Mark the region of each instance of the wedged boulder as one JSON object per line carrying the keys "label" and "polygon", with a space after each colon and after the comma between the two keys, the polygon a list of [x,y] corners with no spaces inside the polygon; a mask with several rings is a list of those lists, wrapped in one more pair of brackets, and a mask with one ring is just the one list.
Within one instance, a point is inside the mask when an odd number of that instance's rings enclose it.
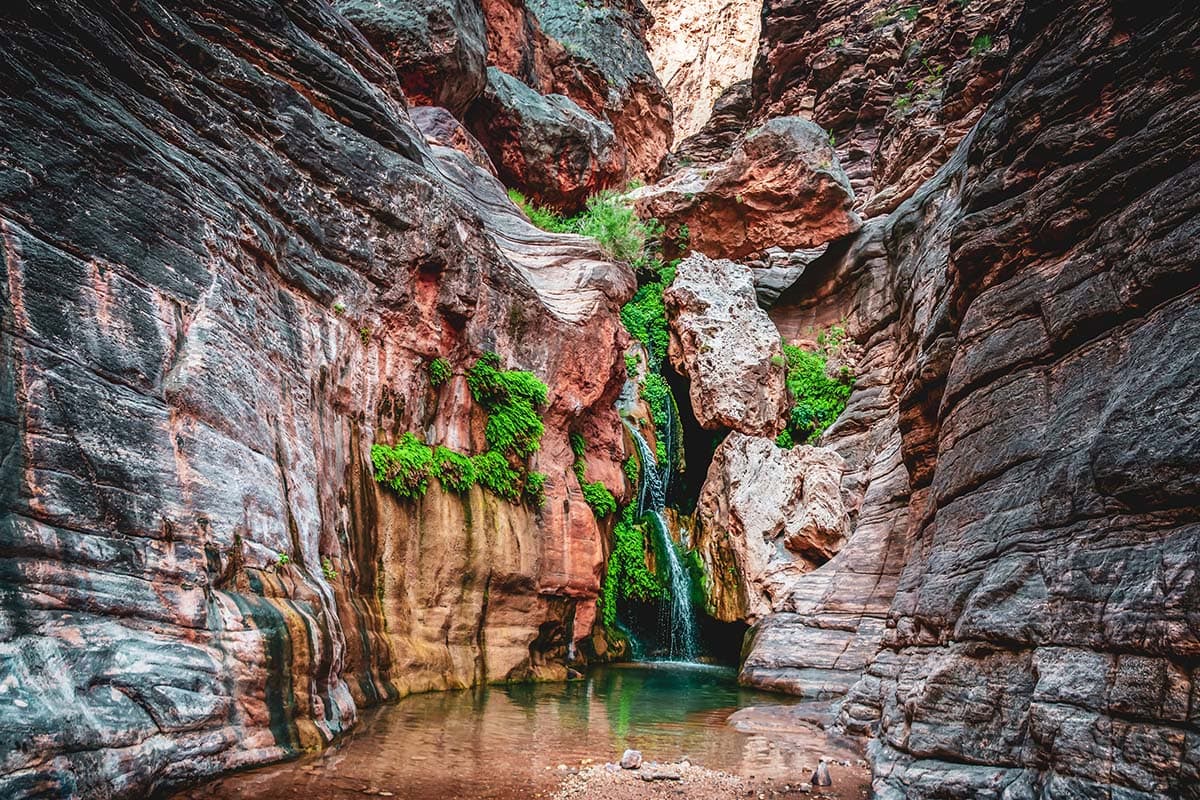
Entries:
{"label": "wedged boulder", "polygon": [[699,499],[697,547],[710,578],[709,610],[717,619],[755,621],[773,612],[796,611],[791,595],[801,577],[837,554],[851,527],[840,484],[845,466],[842,457],[829,448],[805,446],[783,449],[768,439],[734,433],[729,435],[716,450]]}
{"label": "wedged boulder", "polygon": [[461,115],[472,100],[482,92],[486,81],[487,51],[486,29],[482,10],[478,4],[467,0],[336,0],[334,6],[361,31],[376,49],[388,59],[395,69],[406,96],[415,105],[443,106],[455,115]]}
{"label": "wedged boulder", "polygon": [[752,94],[750,81],[744,80],[733,84],[717,97],[707,120],[699,130],[682,140],[666,160],[665,171],[673,172],[681,166],[713,164],[726,160],[745,131],[746,123],[752,112]]}
{"label": "wedged boulder", "polygon": [[776,246],[787,248],[813,247],[855,232],[862,223],[853,209],[854,193],[826,133],[818,126],[799,117],[776,118],[749,134],[734,149],[729,159],[715,166],[685,166],[666,181],[636,190],[631,196],[642,216],[658,218],[671,233],[686,224],[693,249],[715,258],[739,258]]}
{"label": "wedged boulder", "polygon": [[487,23],[489,62],[542,94],[564,94],[594,117],[607,121],[612,127],[628,172],[623,178],[656,179],[660,163],[673,141],[671,103],[647,55],[646,30],[652,19],[640,0],[590,0],[584,4],[573,0],[486,0],[482,3]]}
{"label": "wedged boulder", "polygon": [[617,145],[611,125],[590,115],[569,98],[560,94],[543,95],[511,76],[491,66],[484,94],[472,105],[466,117],[468,127],[487,151],[505,184],[519,188],[535,203],[567,212],[577,209],[588,196],[618,183],[626,172],[623,153]]}
{"label": "wedged boulder", "polygon": [[693,254],[679,263],[676,276],[663,295],[671,330],[669,356],[674,367],[690,379],[689,393],[699,424],[710,429],[725,427],[751,435],[773,437],[781,430],[789,404],[785,380],[785,363],[778,331],[765,312],[758,306],[750,268],[735,262]]}
{"label": "wedged boulder", "polygon": [[497,171],[485,148],[447,109],[436,106],[421,106],[410,109],[410,116],[429,144],[454,149],[464,154],[475,165],[496,177]]}

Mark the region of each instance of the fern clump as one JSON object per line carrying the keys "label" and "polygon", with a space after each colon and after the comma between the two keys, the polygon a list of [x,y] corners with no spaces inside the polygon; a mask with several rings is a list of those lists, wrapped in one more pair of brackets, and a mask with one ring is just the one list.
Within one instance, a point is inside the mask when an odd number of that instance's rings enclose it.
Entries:
{"label": "fern clump", "polygon": [[819,352],[811,352],[795,346],[784,344],[783,349],[788,363],[786,381],[793,403],[785,430],[775,442],[781,447],[790,447],[798,443],[812,444],[835,421],[845,408],[855,382],[849,368],[844,367],[831,377],[828,368],[828,358],[842,343],[846,333],[839,326],[818,336]]}
{"label": "fern clump", "polygon": [[476,472],[471,458],[443,446],[437,446],[433,453],[433,460],[432,473],[447,490],[460,494],[466,493],[476,481]]}
{"label": "fern clump", "polygon": [[617,509],[616,499],[602,482],[582,482],[581,487],[585,500],[592,509],[595,515],[600,518],[606,517],[616,513]]}
{"label": "fern clump", "polygon": [[442,357],[437,357],[428,362],[427,371],[430,381],[431,386],[437,387],[443,384],[450,378],[452,370],[449,361]]}
{"label": "fern clump", "polygon": [[496,450],[488,450],[471,458],[476,474],[476,479],[480,485],[502,498],[514,502],[520,500],[520,475],[509,463],[504,454]]}
{"label": "fern clump", "polygon": [[402,497],[412,499],[423,497],[427,490],[433,467],[433,450],[422,442],[411,432],[404,433],[394,446],[376,444],[371,447],[371,454],[375,480],[388,485]]}
{"label": "fern clump", "polygon": [[633,506],[628,506],[614,527],[613,544],[601,590],[600,609],[603,623],[610,627],[616,623],[617,601],[634,600],[647,602],[667,599],[669,593],[663,582],[647,566],[646,544],[644,527],[633,520]]}
{"label": "fern clump", "polygon": [[531,471],[526,476],[524,488],[524,493],[527,500],[536,507],[540,507],[544,505],[546,500],[544,490],[544,488],[547,476],[542,472]]}
{"label": "fern clump", "polygon": [[499,359],[493,354],[487,354],[468,370],[467,379],[472,396],[488,413],[485,435],[489,448],[519,457],[526,457],[539,449],[544,426],[537,408],[546,403],[548,388],[532,373],[516,370],[502,371],[499,367]]}

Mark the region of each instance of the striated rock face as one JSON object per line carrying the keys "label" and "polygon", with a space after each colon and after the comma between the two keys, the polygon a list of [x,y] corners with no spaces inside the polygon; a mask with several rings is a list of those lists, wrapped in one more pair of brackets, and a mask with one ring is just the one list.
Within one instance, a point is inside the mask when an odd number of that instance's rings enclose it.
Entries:
{"label": "striated rock face", "polygon": [[487,23],[489,63],[544,95],[563,94],[591,116],[610,125],[620,149],[625,171],[611,186],[632,178],[651,180],[657,176],[659,162],[672,143],[671,104],[646,53],[645,29],[651,20],[641,0],[484,0],[483,7]]}
{"label": "striated rock face", "polygon": [[851,209],[854,194],[823,129],[799,117],[775,118],[740,141],[727,161],[716,165],[683,167],[664,182],[639,189],[630,194],[641,216],[658,218],[671,232],[686,224],[692,249],[715,258],[737,258],[772,247],[812,247],[844,236],[859,228],[860,220]]}
{"label": "striated rock face", "polygon": [[693,135],[706,123],[718,97],[734,84],[750,78],[760,33],[761,0],[708,0],[683,4],[661,0],[647,0],[646,5],[656,21],[647,33],[651,60],[665,87],[674,109],[674,127],[676,140]]}
{"label": "striated rock face", "polygon": [[[349,23],[322,2],[229,6],[200,3],[54,4],[8,11],[0,32],[0,108],[10,128],[0,144],[0,263],[4,264],[0,416],[0,566],[0,796],[145,796],[151,789],[317,747],[353,723],[359,707],[414,690],[461,686],[483,680],[563,675],[566,648],[591,627],[605,540],[572,475],[568,430],[588,436],[588,476],[620,490],[623,447],[613,403],[623,376],[617,307],[634,289],[630,271],[604,261],[589,239],[546,235],[525,223],[496,181],[457,150],[429,146],[405,113],[396,74]],[[469,453],[483,448],[483,414],[470,398],[462,372],[484,350],[540,376],[550,387],[545,436],[531,467],[546,473],[547,504],[538,511],[473,489],[461,499],[433,486],[422,502],[403,502],[371,479],[370,444],[409,432]],[[451,361],[453,378],[432,388],[424,365],[436,355]]]}
{"label": "striated rock face", "polygon": [[1009,27],[1021,5],[1017,0],[979,0],[905,4],[881,0],[763,0],[762,37],[753,76],[756,113],[759,120],[782,115],[804,115],[835,135],[839,158],[852,182],[864,217],[892,211],[934,173],[978,119],[995,94],[1002,73],[1010,61]]}
{"label": "striated rock face", "polygon": [[1200,45],[1200,21],[1183,5],[1027,2],[1007,33],[1008,71],[971,135],[961,141],[937,174],[892,212],[808,263],[798,282],[778,297],[771,316],[789,342],[841,319],[862,350],[851,405],[820,442],[844,456],[852,531],[835,558],[798,581],[795,613],[771,615],[752,632],[747,661],[772,665],[767,678],[743,671],[749,681],[817,695],[855,685],[840,710],[845,727],[874,732],[875,791],[880,798],[1069,797],[1193,797],[1200,773],[1194,715],[1183,709],[1196,695],[1198,504],[1195,401],[1200,383],[1194,356],[1200,296],[1200,208],[1196,204],[1200,79],[1185,57]]}
{"label": "striated rock face", "polygon": [[617,145],[611,126],[592,117],[563,94],[541,95],[515,78],[491,66],[485,92],[472,106],[466,118],[468,126],[484,145],[506,184],[525,188],[528,197],[536,203],[562,209],[577,209],[591,195],[618,182],[625,173],[623,154]]}
{"label": "striated rock face", "polygon": [[445,107],[458,117],[483,90],[486,82],[487,44],[484,17],[479,3],[464,0],[334,0],[334,7],[364,33],[374,48],[391,63],[408,100],[416,105]]}
{"label": "striated rock face", "polygon": [[673,283],[662,293],[670,327],[669,357],[676,370],[690,379],[689,390],[692,408],[702,426],[712,429],[723,427],[757,436],[777,436],[790,405],[785,382],[785,365],[778,331],[765,312],[758,307],[749,268],[728,260],[713,260],[695,253],[680,262]]}
{"label": "striated rock face", "polygon": [[722,622],[743,619],[754,622],[772,612],[792,611],[791,595],[798,578],[831,558],[841,546],[850,525],[841,490],[844,459],[828,448],[801,446],[790,449],[778,448],[772,440],[734,433],[725,438],[713,457],[697,508],[699,524],[696,545],[712,582],[709,593],[710,613]]}

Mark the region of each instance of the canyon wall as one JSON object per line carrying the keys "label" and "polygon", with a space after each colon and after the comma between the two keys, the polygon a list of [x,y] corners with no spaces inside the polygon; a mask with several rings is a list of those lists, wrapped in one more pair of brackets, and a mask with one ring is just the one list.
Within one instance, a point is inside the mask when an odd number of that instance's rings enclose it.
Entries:
{"label": "canyon wall", "polygon": [[[23,4],[5,9],[0,25],[0,101],[7,129],[0,141],[0,252],[3,260],[0,413],[0,796],[124,798],[322,745],[354,722],[358,708],[416,690],[466,686],[484,680],[564,677],[568,645],[590,632],[608,536],[578,490],[568,432],[588,437],[588,475],[623,495],[621,426],[612,407],[624,374],[617,308],[634,290],[631,271],[604,259],[591,240],[536,231],[507,200],[502,185],[460,151],[429,144],[410,118],[398,74],[353,25],[322,1],[278,3]],[[422,500],[404,501],[372,477],[370,447],[408,432],[468,454],[483,449],[485,414],[472,399],[463,374],[485,351],[547,382],[546,433],[529,466],[546,474],[545,505],[506,501],[475,486],[460,498],[433,483]],[[437,356],[448,360],[451,376],[435,386],[427,366]],[[443,118],[429,138],[470,141]]]}
{"label": "canyon wall", "polygon": [[[922,86],[942,88],[896,106],[900,75],[872,62],[890,51],[869,48],[865,67],[848,66],[839,50],[857,50],[854,29],[835,42],[832,4],[768,2],[753,96],[757,114],[808,112],[832,130],[867,219],[860,233],[799,259],[800,277],[781,292],[770,311],[785,340],[809,342],[813,331],[841,323],[862,350],[847,411],[819,442],[846,458],[842,488],[854,529],[837,555],[796,582],[790,610],[768,616],[750,635],[742,679],[817,697],[852,689],[840,708],[843,727],[873,734],[874,789],[879,798],[1071,797],[1179,798],[1199,796],[1196,648],[1200,634],[1197,418],[1196,310],[1200,307],[1200,215],[1194,198],[1200,182],[1200,80],[1193,56],[1200,47],[1200,20],[1186,4],[1024,2],[1021,6],[973,2],[921,6],[911,21],[890,8],[866,33],[903,47],[908,26],[929,25],[921,46],[949,41],[961,54]],[[837,21],[867,28],[870,3]],[[990,49],[971,53],[976,31],[990,32]],[[875,104],[844,105],[859,92]]]}

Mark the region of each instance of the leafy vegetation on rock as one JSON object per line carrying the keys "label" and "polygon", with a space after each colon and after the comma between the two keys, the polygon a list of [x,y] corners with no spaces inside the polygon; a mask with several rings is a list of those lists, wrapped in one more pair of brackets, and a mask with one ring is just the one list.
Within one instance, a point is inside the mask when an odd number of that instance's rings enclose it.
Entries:
{"label": "leafy vegetation on rock", "polygon": [[394,445],[376,444],[371,447],[371,454],[375,480],[386,484],[403,498],[416,499],[423,497],[427,490],[429,479],[432,475],[433,455],[432,449],[420,440],[411,432],[405,432]]}
{"label": "leafy vegetation on rock", "polygon": [[788,365],[786,381],[793,403],[786,428],[775,441],[781,447],[790,447],[798,443],[812,444],[833,423],[845,408],[855,381],[848,367],[841,367],[834,376],[829,375],[828,359],[841,345],[845,336],[845,330],[836,326],[818,336],[818,352],[812,352],[784,343],[783,348]]}
{"label": "leafy vegetation on rock", "polygon": [[432,473],[447,490],[460,494],[467,492],[476,481],[476,471],[471,458],[448,448],[439,445],[434,449]]}
{"label": "leafy vegetation on rock", "polygon": [[603,623],[609,627],[616,623],[617,602],[631,599],[645,602],[665,600],[668,596],[668,590],[661,580],[646,565],[646,541],[644,527],[634,520],[634,506],[628,506],[615,526],[613,537],[613,550],[609,557],[599,603]]}
{"label": "leafy vegetation on rock", "polygon": [[451,374],[451,367],[449,361],[442,357],[437,357],[428,362],[427,369],[431,385],[435,387],[442,385],[448,380]]}
{"label": "leafy vegetation on rock", "polygon": [[500,451],[489,450],[472,457],[472,462],[476,472],[476,479],[480,485],[502,498],[516,502],[520,496],[520,476]]}

